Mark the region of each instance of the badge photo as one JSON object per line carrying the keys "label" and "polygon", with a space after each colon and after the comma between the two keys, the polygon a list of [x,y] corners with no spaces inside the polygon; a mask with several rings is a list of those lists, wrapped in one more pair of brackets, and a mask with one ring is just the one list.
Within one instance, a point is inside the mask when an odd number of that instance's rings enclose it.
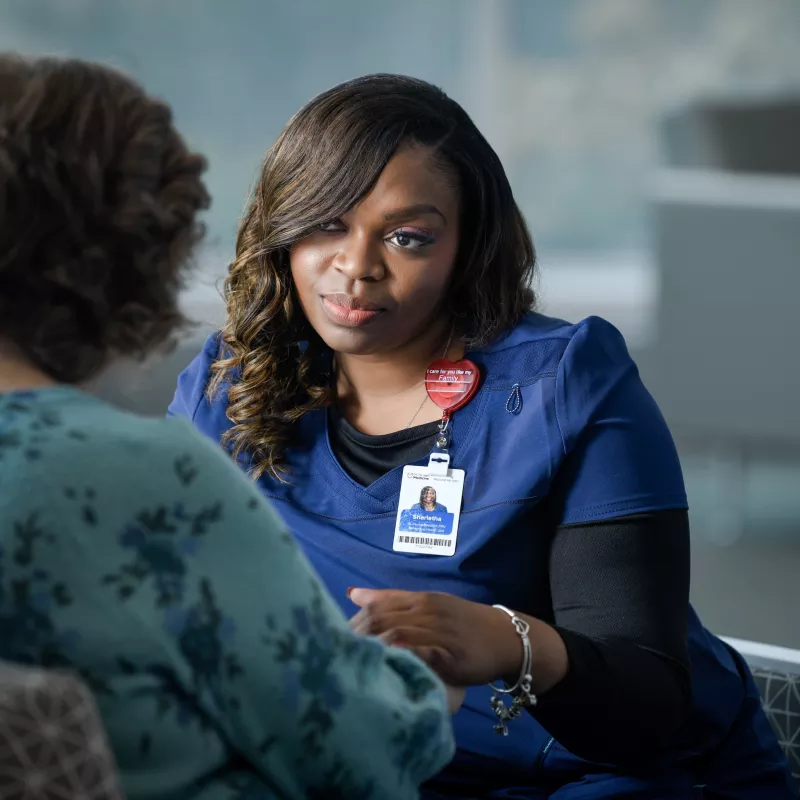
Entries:
{"label": "badge photo", "polygon": [[403,552],[446,556],[455,554],[458,527],[463,493],[464,471],[457,469],[446,470],[441,474],[436,474],[429,468],[409,465],[404,468],[399,500],[393,550]]}

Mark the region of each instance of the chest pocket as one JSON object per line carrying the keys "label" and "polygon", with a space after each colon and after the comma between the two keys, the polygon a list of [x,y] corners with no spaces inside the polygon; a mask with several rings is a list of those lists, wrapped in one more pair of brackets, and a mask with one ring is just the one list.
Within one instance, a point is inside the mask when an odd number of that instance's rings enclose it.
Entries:
{"label": "chest pocket", "polygon": [[466,455],[466,474],[463,513],[504,503],[525,504],[541,502],[547,495],[554,475],[562,459],[563,449],[553,399],[553,377],[546,375],[526,385],[517,384],[495,388],[483,388],[484,400]]}

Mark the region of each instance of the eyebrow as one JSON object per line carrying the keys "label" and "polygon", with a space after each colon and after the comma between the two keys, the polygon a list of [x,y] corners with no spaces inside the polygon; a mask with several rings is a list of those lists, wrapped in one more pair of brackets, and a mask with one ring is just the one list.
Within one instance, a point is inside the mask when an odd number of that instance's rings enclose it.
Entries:
{"label": "eyebrow", "polygon": [[384,216],[384,220],[388,222],[396,221],[399,219],[407,219],[426,214],[434,214],[439,216],[447,224],[446,216],[435,206],[430,204],[418,204],[387,212]]}

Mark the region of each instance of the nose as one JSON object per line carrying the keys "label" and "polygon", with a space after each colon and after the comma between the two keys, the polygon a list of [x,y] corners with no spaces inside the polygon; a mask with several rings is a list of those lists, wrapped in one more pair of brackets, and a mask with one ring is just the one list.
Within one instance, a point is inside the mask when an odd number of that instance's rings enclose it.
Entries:
{"label": "nose", "polygon": [[341,246],[334,259],[333,266],[351,280],[377,281],[382,279],[386,273],[379,246],[372,242],[370,237],[364,233],[351,230],[341,242]]}

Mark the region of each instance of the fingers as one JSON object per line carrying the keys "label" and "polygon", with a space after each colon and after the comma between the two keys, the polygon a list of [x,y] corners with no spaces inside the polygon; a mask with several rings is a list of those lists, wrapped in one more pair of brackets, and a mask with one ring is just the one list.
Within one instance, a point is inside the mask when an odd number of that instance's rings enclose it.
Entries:
{"label": "fingers", "polygon": [[435,631],[428,628],[402,624],[390,628],[376,635],[384,644],[412,649],[423,647],[433,647],[441,645],[441,636]]}
{"label": "fingers", "polygon": [[413,643],[406,640],[412,637],[406,634],[402,639],[396,639],[390,635],[380,638],[390,645],[411,651],[446,683],[455,683],[458,677],[454,668],[454,659],[447,649],[438,644],[427,643],[423,644],[418,641]]}
{"label": "fingers", "polygon": [[387,607],[409,607],[412,597],[416,593],[397,590],[382,590],[359,588],[352,587],[348,590],[347,595],[350,600],[356,605],[362,608],[370,604],[376,603],[387,604]]}
{"label": "fingers", "polygon": [[361,608],[350,621],[351,628],[360,635],[377,637],[386,644],[411,650],[445,681],[453,681],[456,673],[454,659],[451,650],[459,648],[451,647],[452,631],[440,606],[441,596],[433,593],[386,590],[353,589],[347,594]]}
{"label": "fingers", "polygon": [[414,607],[415,599],[415,593],[389,590],[353,589],[348,592],[350,599],[361,608],[350,620],[350,628],[363,635],[379,635],[388,629],[396,618],[398,614],[410,612]]}
{"label": "fingers", "polygon": [[361,635],[372,636],[379,636],[391,630],[403,627],[418,628],[425,628],[438,631],[440,627],[439,621],[435,616],[428,613],[420,612],[412,608],[394,608],[385,606],[381,604],[369,604],[350,619],[350,628]]}

